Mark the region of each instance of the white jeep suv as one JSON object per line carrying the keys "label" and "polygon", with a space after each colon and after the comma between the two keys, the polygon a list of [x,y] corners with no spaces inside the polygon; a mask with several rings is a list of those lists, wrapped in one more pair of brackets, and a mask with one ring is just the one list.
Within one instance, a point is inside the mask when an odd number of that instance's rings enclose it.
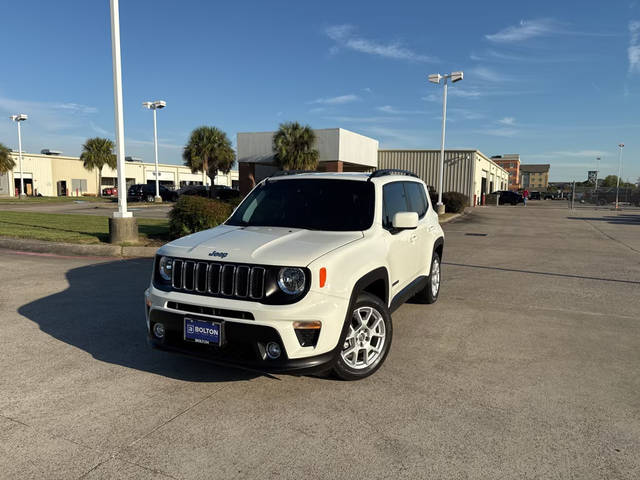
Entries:
{"label": "white jeep suv", "polygon": [[234,364],[266,371],[306,373],[333,371],[340,378],[350,380],[363,378],[375,372],[384,362],[392,341],[392,312],[412,296],[424,304],[437,301],[440,286],[444,236],[423,182],[413,173],[400,170],[377,170],[372,173],[312,173],[282,172],[260,182],[221,226],[178,239],[161,247],[157,252],[150,286],[146,292],[146,319],[150,341],[154,346],[200,356],[217,362]]}

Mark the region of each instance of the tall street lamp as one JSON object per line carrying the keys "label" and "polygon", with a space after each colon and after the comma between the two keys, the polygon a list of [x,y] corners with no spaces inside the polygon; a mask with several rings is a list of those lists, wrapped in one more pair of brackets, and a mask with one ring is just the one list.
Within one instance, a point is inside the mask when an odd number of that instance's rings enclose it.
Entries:
{"label": "tall street lamp", "polygon": [[429,82],[438,84],[444,79],[443,98],[442,129],[441,148],[439,171],[439,179],[438,194],[437,211],[439,215],[445,214],[445,208],[442,202],[443,181],[444,171],[444,156],[445,140],[446,118],[447,96],[448,82],[449,78],[453,84],[454,83],[463,80],[463,71],[457,71],[446,75],[434,74],[429,75],[428,78]]}
{"label": "tall street lamp", "polygon": [[137,223],[131,212],[127,211],[127,192],[125,170],[125,158],[124,135],[122,84],[119,13],[119,0],[110,0],[112,57],[114,100],[114,107],[118,188],[118,209],[109,220],[110,243],[138,242],[138,230]]}
{"label": "tall street lamp", "polygon": [[615,208],[617,211],[619,204],[619,188],[621,171],[622,159],[622,148],[623,150],[625,144],[621,143],[618,145],[619,149],[619,160],[618,171],[616,189],[616,195]]}
{"label": "tall street lamp", "polygon": [[20,181],[20,198],[25,197],[24,188],[24,179],[22,157],[21,130],[20,122],[24,121],[28,119],[28,115],[24,114],[17,114],[10,117],[12,121],[17,122],[18,138],[19,159]]}
{"label": "tall street lamp", "polygon": [[166,107],[166,102],[161,100],[150,102],[151,101],[143,102],[142,105],[147,108],[153,111],[154,140],[155,169],[155,184],[156,188],[155,201],[157,203],[163,202],[159,191],[159,182],[158,159],[158,151],[157,130],[157,126],[156,111]]}

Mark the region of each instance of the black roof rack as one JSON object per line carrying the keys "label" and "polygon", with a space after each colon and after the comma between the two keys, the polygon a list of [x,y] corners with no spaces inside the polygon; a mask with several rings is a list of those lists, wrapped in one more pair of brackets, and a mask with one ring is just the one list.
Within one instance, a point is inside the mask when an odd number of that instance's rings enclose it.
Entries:
{"label": "black roof rack", "polygon": [[411,171],[400,169],[376,169],[369,175],[369,179],[390,175],[404,175],[419,178],[419,176]]}
{"label": "black roof rack", "polygon": [[308,173],[319,173],[318,171],[314,170],[281,170],[276,172],[269,176],[269,178],[274,177],[293,175]]}

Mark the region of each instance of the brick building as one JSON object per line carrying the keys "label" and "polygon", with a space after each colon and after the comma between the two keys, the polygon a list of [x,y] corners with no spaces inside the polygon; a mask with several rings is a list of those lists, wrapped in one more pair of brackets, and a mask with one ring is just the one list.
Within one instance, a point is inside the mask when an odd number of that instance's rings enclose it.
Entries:
{"label": "brick building", "polygon": [[509,173],[509,184],[508,189],[514,191],[520,189],[520,171],[521,167],[520,162],[520,154],[504,154],[493,156],[490,158]]}

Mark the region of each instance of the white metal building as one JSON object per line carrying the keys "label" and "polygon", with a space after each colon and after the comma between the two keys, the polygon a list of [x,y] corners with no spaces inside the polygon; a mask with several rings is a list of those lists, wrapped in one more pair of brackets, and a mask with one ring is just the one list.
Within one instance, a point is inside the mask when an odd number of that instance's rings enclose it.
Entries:
{"label": "white metal building", "polygon": [[[98,188],[99,175],[97,170],[91,171],[84,168],[83,163],[78,157],[65,156],[54,154],[35,154],[23,152],[22,170],[24,175],[25,191],[27,195],[59,196],[64,195],[78,196],[85,195],[95,195],[107,187],[117,186],[117,175],[115,170],[108,167],[102,169],[101,184]],[[184,165],[166,164],[159,164],[159,179],[161,184],[173,189],[192,184],[203,184],[203,173],[192,173],[190,169]],[[126,184],[143,184],[155,182],[155,164],[134,159],[125,163]],[[0,176],[0,196],[13,196],[19,194],[20,174],[18,152],[11,152],[16,165],[13,171]],[[214,183],[238,188],[238,170],[233,170],[228,174],[218,173]],[[207,176],[207,183],[211,182]]]}

